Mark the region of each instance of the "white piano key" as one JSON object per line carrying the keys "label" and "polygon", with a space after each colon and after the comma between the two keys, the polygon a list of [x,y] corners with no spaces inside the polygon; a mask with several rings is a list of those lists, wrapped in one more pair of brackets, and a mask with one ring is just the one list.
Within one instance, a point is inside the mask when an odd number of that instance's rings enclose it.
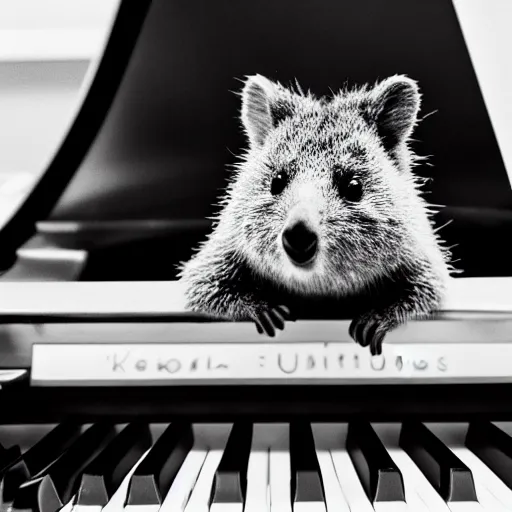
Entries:
{"label": "white piano key", "polygon": [[448,505],[431,485],[414,462],[404,450],[399,446],[400,424],[373,424],[373,426],[390,455],[401,471],[404,481],[404,485],[406,493],[406,500],[410,505],[410,510],[417,510],[415,509],[422,510],[425,508],[430,511],[441,512],[450,512]]}
{"label": "white piano key", "polygon": [[244,508],[244,512],[270,512],[269,481],[269,459],[270,445],[267,438],[267,425],[254,424],[253,429],[253,436],[248,466],[246,498]]}
{"label": "white piano key", "polygon": [[[391,457],[402,473],[404,483],[405,497],[408,508],[411,512],[429,512],[430,509],[418,493],[416,487],[416,482],[411,478],[408,469],[407,463],[404,463],[404,457],[409,457],[400,447],[390,447],[386,446],[387,450]],[[412,463],[412,460],[408,460]]]}
{"label": "white piano key", "polygon": [[415,481],[410,476],[407,464],[403,459],[408,456],[398,445],[398,440],[400,428],[400,424],[385,424],[387,425],[371,424],[379,436],[390,456],[401,472],[404,484],[405,498],[409,512],[429,512],[430,510],[426,503],[422,500],[416,489]]}
{"label": "white piano key", "polygon": [[[384,427],[375,425],[374,426],[388,451],[393,447],[393,454],[400,460],[403,471],[408,477],[409,481],[413,482],[417,493],[421,499],[427,506],[429,510],[434,510],[437,512],[485,512],[480,503],[476,502],[446,502],[437,492],[406,452],[401,449],[398,445],[398,438],[400,426],[395,424]],[[393,428],[397,431],[392,432]]]}
{"label": "white piano key", "polygon": [[375,512],[411,512],[412,510],[407,503],[403,502],[374,502],[374,508]]}
{"label": "white piano key", "polygon": [[270,447],[269,460],[270,502],[270,508],[271,512],[292,512],[291,495],[291,472],[289,446],[289,425],[277,425],[271,425],[274,432],[274,437]]}
{"label": "white piano key", "polygon": [[[208,511],[208,504],[213,483],[215,472],[220,462],[221,458],[232,428],[232,424],[193,424],[194,440],[193,452],[205,452],[203,461],[191,489],[190,494],[186,488],[172,494],[175,496],[181,492],[184,500],[185,498],[184,494],[188,494],[185,506],[183,510],[187,512],[204,511]],[[171,510],[167,506],[165,510]],[[175,500],[171,495],[170,499]],[[187,482],[187,488],[190,482]]]}
{"label": "white piano key", "polygon": [[485,512],[485,511],[481,504],[477,502],[448,502],[448,506],[451,512]]}
{"label": "white piano key", "polygon": [[210,512],[243,512],[243,504],[235,503],[213,503],[210,508]]}
{"label": "white piano key", "polygon": [[223,449],[214,449],[209,451],[207,455],[194,488],[185,509],[185,512],[209,512],[209,502],[215,473],[218,467],[222,457]]}
{"label": "white piano key", "polygon": [[[363,512],[377,511],[382,512],[410,512],[406,502],[371,502],[359,478],[345,445],[347,430],[347,425],[343,424],[336,427],[338,431],[337,438],[331,451],[331,455],[336,474],[350,511]],[[325,430],[322,434],[324,438],[330,436]],[[320,437],[319,432],[316,436]]]}
{"label": "white piano key", "polygon": [[350,511],[365,512],[373,512],[373,507],[364,490],[349,456],[345,449],[345,445],[347,432],[347,424],[312,424],[312,428],[316,447],[320,450],[329,450],[331,455],[331,460],[344,500]]}
{"label": "white piano key", "polygon": [[340,437],[340,426],[336,424],[311,424],[319,465],[324,486],[324,490],[327,512],[351,512],[344,495],[337,477],[330,450],[336,447]]}
{"label": "white piano key", "polygon": [[506,510],[512,511],[512,492],[497,475],[492,472],[475,454],[465,447],[455,447],[451,450],[470,468],[473,473],[476,486],[478,483],[477,494],[479,493],[479,489],[483,487],[503,505]]}
{"label": "white piano key", "polygon": [[350,512],[350,509],[338,481],[330,452],[326,450],[317,450],[317,455],[324,487],[324,491],[326,503],[325,504],[327,512]]}
{"label": "white piano key", "polygon": [[503,505],[483,484],[481,481],[475,481],[475,486],[478,500],[480,504],[485,512],[509,512],[510,510]]}
{"label": "white piano key", "polygon": [[[74,505],[74,496],[72,499],[59,510],[59,512],[70,512],[75,508]],[[88,507],[88,510],[92,512],[92,510],[97,508],[99,507]]]}
{"label": "white piano key", "polygon": [[[178,472],[160,509],[161,512],[184,512],[198,483],[200,476],[205,465],[208,454],[213,450],[218,450],[222,451],[228,439],[233,424],[193,424],[194,444]],[[213,475],[211,481],[213,484]]]}
{"label": "white piano key", "polygon": [[343,442],[343,446],[335,448],[331,450],[331,455],[336,474],[343,493],[351,511],[364,512],[373,512],[374,509],[358,477],[358,476]]}
{"label": "white piano key", "polygon": [[168,493],[160,508],[160,512],[183,512],[191,495],[207,456],[208,451],[203,449],[196,450],[194,446],[187,456],[182,466],[178,472],[174,481],[170,488]]}
{"label": "white piano key", "polygon": [[326,512],[326,505],[322,502],[298,502],[293,504],[293,512]]}
{"label": "white piano key", "polygon": [[269,449],[264,451],[260,450],[253,450],[250,455],[247,478],[247,483],[246,502],[244,508],[245,512],[270,512],[270,507],[268,491],[269,478]]}
{"label": "white piano key", "polygon": [[507,487],[504,483],[490,468],[469,449],[465,447],[464,443],[468,427],[468,423],[448,423],[446,424],[427,424],[430,430],[440,438],[451,450],[456,455],[469,467],[472,472],[479,501],[486,510],[491,508],[497,512],[512,511],[512,490]]}

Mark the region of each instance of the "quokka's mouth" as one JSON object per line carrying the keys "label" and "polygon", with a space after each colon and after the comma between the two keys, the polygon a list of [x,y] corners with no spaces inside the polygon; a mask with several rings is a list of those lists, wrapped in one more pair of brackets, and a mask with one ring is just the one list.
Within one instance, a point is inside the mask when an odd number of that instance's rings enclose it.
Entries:
{"label": "quokka's mouth", "polygon": [[290,260],[294,266],[299,267],[303,269],[308,269],[313,267],[314,262],[316,259],[316,254],[309,259],[305,261],[301,262],[296,261],[293,259],[289,257]]}
{"label": "quokka's mouth", "polygon": [[294,253],[290,251],[285,248],[285,252],[288,259],[294,266],[299,268],[304,269],[312,268],[314,264],[318,254],[317,247],[315,246],[313,251],[313,247],[309,252]]}

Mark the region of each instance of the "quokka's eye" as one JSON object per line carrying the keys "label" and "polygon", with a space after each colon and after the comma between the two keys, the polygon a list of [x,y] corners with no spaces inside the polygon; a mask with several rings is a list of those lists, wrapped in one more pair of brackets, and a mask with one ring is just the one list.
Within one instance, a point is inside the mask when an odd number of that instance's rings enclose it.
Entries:
{"label": "quokka's eye", "polygon": [[288,176],[286,172],[282,171],[281,171],[272,179],[271,186],[271,194],[274,195],[278,195],[283,191],[286,186],[288,182]]}
{"label": "quokka's eye", "polygon": [[360,201],[363,195],[363,187],[361,181],[358,179],[353,177],[348,179],[342,179],[339,181],[338,188],[340,196],[348,201],[352,202],[356,202]]}

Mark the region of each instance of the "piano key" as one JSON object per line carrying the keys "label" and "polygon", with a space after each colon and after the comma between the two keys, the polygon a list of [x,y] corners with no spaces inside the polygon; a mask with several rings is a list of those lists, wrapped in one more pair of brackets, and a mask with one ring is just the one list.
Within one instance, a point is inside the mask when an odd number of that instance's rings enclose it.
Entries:
{"label": "piano key", "polygon": [[390,456],[399,468],[403,476],[406,501],[409,505],[410,510],[416,510],[415,505],[421,511],[425,506],[429,511],[444,512],[450,512],[450,508],[425,477],[407,453],[400,447],[399,442],[401,430],[401,424],[391,423],[386,424],[375,424],[373,427]]}
{"label": "piano key", "polygon": [[194,446],[187,456],[174,481],[167,495],[160,508],[160,512],[184,512],[188,501],[196,484],[198,478],[206,459],[208,452],[206,449],[197,449]]}
{"label": "piano key", "polygon": [[340,436],[339,427],[336,425],[313,424],[312,428],[316,451],[324,488],[325,502],[327,512],[351,512],[344,495],[337,477],[330,450],[336,447],[339,442]]}
{"label": "piano key", "polygon": [[251,423],[240,422],[234,424],[220,463],[215,473],[211,498],[210,512],[220,512],[228,509],[233,512],[242,512],[244,507],[247,483],[247,477],[248,463],[251,450],[253,427]]}
{"label": "piano key", "polygon": [[474,475],[478,501],[482,503],[484,500],[481,499],[482,487],[484,487],[508,510],[512,510],[512,491],[473,453],[468,449],[464,447],[454,447],[452,451],[470,468]]}
{"label": "piano key", "polygon": [[437,437],[421,422],[405,422],[402,427],[399,444],[408,454],[436,490],[446,502],[477,502],[477,498],[472,474],[469,468]]}
{"label": "piano key", "polygon": [[25,482],[40,472],[46,467],[60,454],[64,451],[80,436],[82,429],[81,424],[64,422],[60,424],[51,430],[41,439],[24,453],[22,458],[21,455],[16,462],[12,464],[6,469],[2,479],[1,492],[1,502],[4,504],[13,502],[16,493],[21,484]]}
{"label": "piano key", "polygon": [[322,480],[311,427],[309,423],[301,422],[295,422],[290,424],[290,453],[291,475],[291,487],[294,512],[326,512],[325,499]]}
{"label": "piano key", "polygon": [[317,450],[317,457],[323,482],[325,501],[325,507],[327,512],[350,512],[347,502],[342,491],[335,471],[330,452],[326,450]]}
{"label": "piano key", "polygon": [[355,511],[360,512],[374,512],[374,509],[358,476],[355,468],[345,446],[331,449],[331,456],[342,491],[349,506],[351,512]]}
{"label": "piano key", "polygon": [[207,455],[198,478],[184,512],[208,512],[210,499],[213,486],[213,482],[214,476],[222,457],[223,449],[214,449],[209,451]]}
{"label": "piano key", "polygon": [[[395,450],[400,459],[404,474],[406,474],[408,479],[415,482],[416,491],[420,498],[427,506],[429,510],[433,510],[441,512],[484,512],[481,504],[475,501],[469,502],[446,502],[434,488],[411,458],[399,445],[399,439],[401,427],[397,425],[387,426],[387,430],[395,428],[396,432],[395,438],[391,441],[391,446],[399,448]],[[390,448],[390,441],[381,435],[382,440],[385,445],[386,449]]]}
{"label": "piano key", "polygon": [[[210,490],[205,490],[206,494],[196,490],[198,486],[204,486],[204,476],[203,483],[199,482],[199,477],[205,467],[207,457],[209,452],[217,450],[222,453],[232,428],[231,424],[194,424],[193,428],[194,444],[178,473],[160,509],[161,512],[183,512],[188,508],[190,512],[194,507],[205,508],[202,499],[206,500],[206,507],[211,494],[211,487],[216,467],[214,467],[210,483]],[[197,492],[193,501],[192,499],[193,492]]]}
{"label": "piano key", "polygon": [[469,449],[483,461],[511,490],[512,488],[512,438],[500,428],[490,422],[478,421],[480,422],[470,422],[468,430],[465,445]]}
{"label": "piano key", "polygon": [[[448,446],[453,453],[461,459],[470,469],[473,475],[477,497],[478,500],[485,509],[489,509],[502,511],[501,506],[506,510],[512,510],[512,491],[503,482],[500,478],[496,475],[472,452],[465,445],[468,424],[452,424],[444,423],[442,424],[427,424],[428,428]],[[495,503],[496,500],[499,504]]]}
{"label": "piano key", "polygon": [[247,486],[244,512],[270,512],[269,493],[268,494],[269,482],[269,456],[270,444],[266,438],[265,439],[268,430],[267,425],[261,425],[255,424],[253,430],[253,435],[247,473]]}
{"label": "piano key", "polygon": [[373,502],[386,502],[405,503],[404,487],[402,475],[382,444],[369,422],[355,422],[349,424],[346,444],[348,452],[369,499]]}
{"label": "piano key", "polygon": [[105,506],[77,505],[75,500],[72,501],[74,506],[71,512],[118,512],[122,510],[125,502],[128,488],[131,477],[137,468],[149,452],[149,448],[129,471],[111,498]]}
{"label": "piano key", "polygon": [[126,426],[84,470],[81,476],[76,498],[76,505],[98,506],[102,507],[106,505],[127,474],[134,465],[151,446],[152,440],[149,424],[133,423]]}
{"label": "piano key", "polygon": [[21,457],[21,451],[20,447],[16,445],[6,448],[0,445],[0,472],[4,471],[9,467],[17,460]]}
{"label": "piano key", "polygon": [[268,427],[273,429],[274,437],[270,447],[269,456],[270,508],[271,512],[292,512],[291,497],[291,475],[290,452],[289,425],[277,424]]}
{"label": "piano key", "polygon": [[39,512],[55,512],[70,501],[75,483],[81,471],[86,465],[114,436],[116,432],[113,424],[97,423],[89,428],[65,451],[60,455],[44,470],[20,486],[13,502],[13,511],[19,510]]}
{"label": "piano key", "polygon": [[156,442],[132,476],[130,480],[125,507],[140,506],[145,506],[144,510],[158,510],[178,472],[193,444],[193,434],[192,425],[187,423],[172,423],[165,431]]}

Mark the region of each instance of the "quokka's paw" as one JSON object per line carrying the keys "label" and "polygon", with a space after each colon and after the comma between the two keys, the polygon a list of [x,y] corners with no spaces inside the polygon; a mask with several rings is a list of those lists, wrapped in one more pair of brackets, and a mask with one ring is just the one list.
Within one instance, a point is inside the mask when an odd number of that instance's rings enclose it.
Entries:
{"label": "quokka's paw", "polygon": [[349,334],[357,343],[364,347],[370,346],[370,351],[372,355],[380,355],[382,352],[382,343],[387,333],[398,326],[398,322],[381,314],[374,312],[367,312],[353,319],[349,328]]}
{"label": "quokka's paw", "polygon": [[281,305],[277,305],[279,306],[262,308],[251,315],[252,320],[255,322],[258,333],[262,334],[266,334],[271,337],[275,337],[276,329],[284,330],[286,320],[295,321],[295,317],[291,313],[288,307]]}

